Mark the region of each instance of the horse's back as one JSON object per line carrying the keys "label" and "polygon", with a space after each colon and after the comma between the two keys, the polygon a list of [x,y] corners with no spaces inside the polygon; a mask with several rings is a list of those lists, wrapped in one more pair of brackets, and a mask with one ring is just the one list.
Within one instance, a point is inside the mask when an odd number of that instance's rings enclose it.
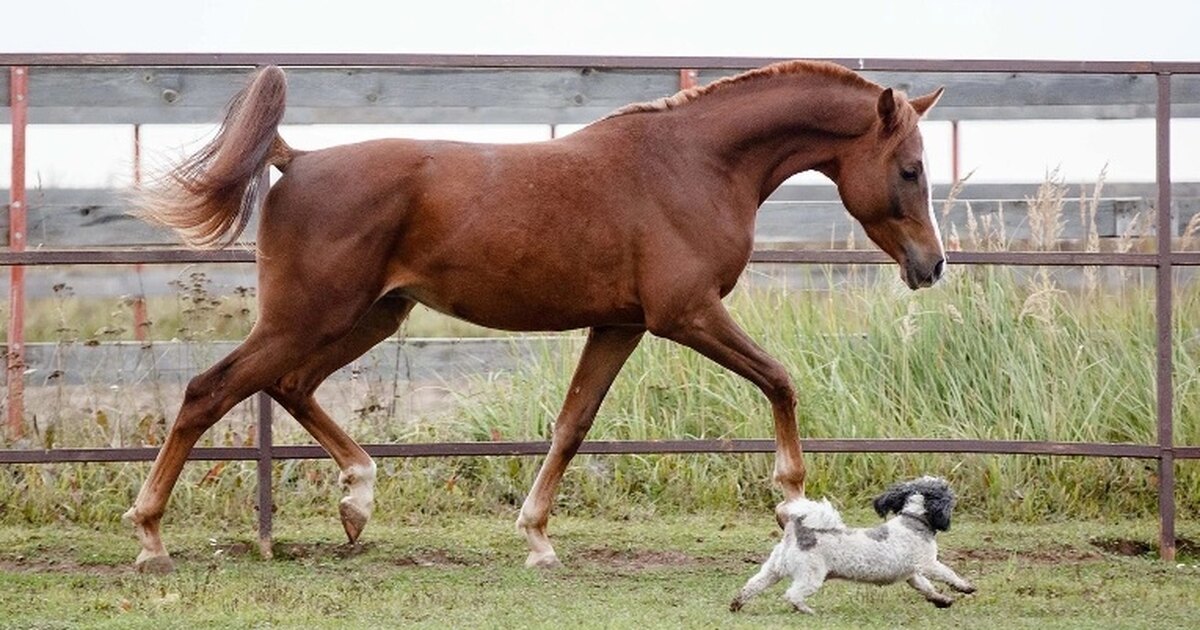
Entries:
{"label": "horse's back", "polygon": [[[635,323],[642,318],[636,294],[636,203],[628,187],[600,186],[594,177],[597,159],[586,143],[561,141],[510,145],[391,139],[333,147],[298,155],[272,191],[260,227],[259,245],[264,266],[282,269],[304,268],[315,284],[326,284],[349,275],[371,278],[363,284],[378,292],[399,291],[438,310],[489,326],[512,329],[562,329],[608,323]],[[301,252],[320,247],[321,256],[306,258]]]}

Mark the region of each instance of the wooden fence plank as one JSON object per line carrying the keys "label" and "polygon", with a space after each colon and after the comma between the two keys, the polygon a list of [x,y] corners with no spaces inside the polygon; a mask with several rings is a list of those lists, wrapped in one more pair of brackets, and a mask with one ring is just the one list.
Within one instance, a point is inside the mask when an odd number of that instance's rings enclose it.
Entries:
{"label": "wooden fence plank", "polygon": [[[660,69],[516,68],[289,68],[288,123],[588,123],[627,103],[655,99],[678,89],[678,72]],[[246,68],[194,67],[169,68],[103,67],[37,67],[30,72],[31,123],[190,123],[218,121],[224,104],[249,75]],[[933,119],[960,120],[987,119],[1142,118],[1154,116],[1155,82],[1150,75],[1090,74],[868,72],[868,78],[917,94],[944,84],[947,90],[942,103],[930,113]],[[1179,75],[1172,80],[1173,115],[1180,117],[1200,116],[1200,75]],[[734,70],[702,70],[701,80],[708,81],[733,74]],[[8,111],[0,107],[0,122],[7,121]]]}
{"label": "wooden fence plank", "polygon": [[[42,189],[29,192],[28,239],[30,247],[81,247],[177,244],[177,238],[167,230],[150,225],[127,214],[128,205],[119,191],[106,189]],[[859,247],[867,245],[865,234],[844,210],[832,186],[784,186],[763,205],[756,227],[756,238],[763,243],[787,242],[842,246],[852,229]],[[1023,240],[1029,237],[1027,198],[1034,196],[1036,185],[985,185],[967,187],[949,212],[945,233],[955,224],[961,237],[966,237],[968,204],[979,222],[989,215],[998,227],[1002,207],[1005,231],[1009,238]],[[1135,216],[1147,216],[1153,209],[1153,185],[1106,184],[1096,219],[1100,237],[1109,238],[1123,235]],[[1177,185],[1173,203],[1176,214],[1176,235],[1200,209],[1200,184]],[[1073,187],[1064,204],[1063,239],[1078,240],[1085,237],[1079,214],[1078,187]],[[940,220],[945,187],[935,187],[935,204]],[[258,221],[253,218],[243,238],[254,241]],[[6,231],[7,214],[0,216],[0,230]]]}
{"label": "wooden fence plank", "polygon": [[[25,380],[31,388],[64,385],[123,383],[127,385],[146,383],[182,387],[195,375],[234,349],[240,341],[208,341],[204,342],[158,342],[145,346],[138,342],[106,342],[95,346],[79,342],[66,344],[32,343],[27,345]],[[330,376],[333,380],[378,379],[408,383],[434,383],[507,370],[535,355],[574,351],[583,339],[580,334],[555,336],[528,335],[509,338],[388,339]]]}

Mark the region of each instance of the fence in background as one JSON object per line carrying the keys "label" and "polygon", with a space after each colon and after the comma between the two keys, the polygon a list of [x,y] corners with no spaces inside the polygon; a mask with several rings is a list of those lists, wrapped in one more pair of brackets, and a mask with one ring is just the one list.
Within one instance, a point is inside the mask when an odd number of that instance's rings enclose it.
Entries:
{"label": "fence in background", "polygon": [[[703,81],[777,60],[757,58],[680,58],[317,54],[0,54],[0,66],[9,66],[9,83],[0,88],[0,120],[12,123],[13,174],[8,211],[8,248],[0,251],[0,265],[10,267],[7,425],[10,431],[22,431],[24,266],[42,265],[109,265],[254,262],[253,252],[244,250],[190,251],[173,248],[25,249],[28,234],[24,131],[29,123],[160,123],[214,122],[250,65],[289,65],[288,123],[336,122],[586,123],[625,103],[663,96],[692,81]],[[808,452],[968,453],[1138,458],[1157,461],[1161,556],[1170,561],[1175,555],[1175,462],[1180,459],[1200,459],[1200,445],[1176,446],[1173,433],[1172,331],[1172,271],[1177,266],[1200,266],[1200,252],[1173,252],[1171,237],[1177,230],[1170,173],[1170,116],[1200,116],[1200,63],[986,61],[833,59],[880,82],[920,94],[944,82],[949,90],[932,117],[948,120],[1011,118],[1154,118],[1156,134],[1156,250],[1152,253],[955,251],[947,254],[952,265],[1113,266],[1153,268],[1156,276],[1156,443],[1124,444],[965,440],[855,439],[805,440]],[[259,393],[257,447],[195,449],[192,459],[257,461],[260,539],[269,545],[272,527],[271,461],[325,456],[319,446],[273,446],[270,399]],[[773,453],[772,439],[584,442],[581,454],[702,453]],[[367,444],[372,457],[510,456],[543,454],[547,442]],[[158,454],[155,448],[0,450],[0,463],[103,462],[150,461]],[[880,251],[775,249],[755,251],[751,262],[806,264],[875,264],[888,262]]]}

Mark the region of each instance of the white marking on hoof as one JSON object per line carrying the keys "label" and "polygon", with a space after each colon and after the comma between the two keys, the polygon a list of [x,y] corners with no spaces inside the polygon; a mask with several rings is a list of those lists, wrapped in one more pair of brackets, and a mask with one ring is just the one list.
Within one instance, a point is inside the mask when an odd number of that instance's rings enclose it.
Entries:
{"label": "white marking on hoof", "polygon": [[173,571],[173,562],[157,537],[152,539],[139,519],[136,506],[133,506],[122,515],[122,521],[127,525],[133,527],[135,536],[141,545],[141,549],[134,563],[135,568],[142,573],[165,574]]}
{"label": "white marking on hoof", "polygon": [[554,569],[561,568],[563,565],[558,559],[555,552],[552,550],[548,552],[531,552],[527,558],[525,565],[527,568],[550,569]]}
{"label": "white marking on hoof", "polygon": [[376,464],[372,461],[369,466],[349,466],[339,474],[339,483],[347,491],[347,496],[343,497],[339,503],[339,512],[342,523],[350,543],[356,542],[364,529],[373,511],[373,489],[376,477]]}
{"label": "white marking on hoof", "polygon": [[164,575],[173,572],[174,568],[174,564],[169,555],[152,554],[144,550],[139,555],[135,563],[135,567],[139,572],[151,574]]}

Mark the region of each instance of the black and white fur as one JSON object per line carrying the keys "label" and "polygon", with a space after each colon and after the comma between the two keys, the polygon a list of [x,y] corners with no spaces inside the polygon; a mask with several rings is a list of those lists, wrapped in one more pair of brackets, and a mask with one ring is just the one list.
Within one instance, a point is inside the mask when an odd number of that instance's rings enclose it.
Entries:
{"label": "black and white fur", "polygon": [[731,602],[730,609],[735,612],[756,595],[788,575],[794,580],[783,596],[800,612],[814,613],[804,600],[815,593],[826,579],[835,578],[884,585],[904,580],[937,607],[949,607],[954,600],[933,588],[930,578],[946,583],[959,592],[972,593],[976,588],[937,559],[936,532],[948,530],[956,497],[944,479],[928,476],[894,485],[874,500],[874,509],[882,517],[895,513],[893,518],[874,528],[848,528],[828,500],[818,502],[800,498],[782,506],[787,514],[783,537],[758,573],[750,579]]}

